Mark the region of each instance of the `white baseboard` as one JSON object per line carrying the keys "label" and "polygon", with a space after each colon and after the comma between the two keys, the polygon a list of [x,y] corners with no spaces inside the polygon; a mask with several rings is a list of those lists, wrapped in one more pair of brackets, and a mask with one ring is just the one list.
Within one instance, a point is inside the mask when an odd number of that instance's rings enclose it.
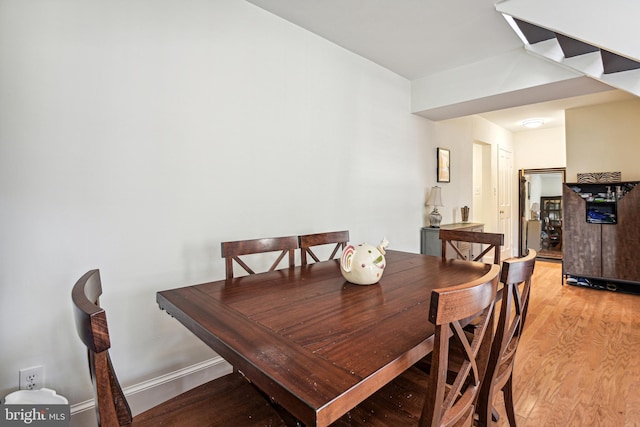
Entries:
{"label": "white baseboard", "polygon": [[[220,357],[216,357],[200,363],[125,388],[123,391],[134,415],[142,412],[164,401],[206,382],[231,372],[233,367]],[[71,405],[71,427],[89,427],[97,426],[95,410],[95,401],[93,399]]]}

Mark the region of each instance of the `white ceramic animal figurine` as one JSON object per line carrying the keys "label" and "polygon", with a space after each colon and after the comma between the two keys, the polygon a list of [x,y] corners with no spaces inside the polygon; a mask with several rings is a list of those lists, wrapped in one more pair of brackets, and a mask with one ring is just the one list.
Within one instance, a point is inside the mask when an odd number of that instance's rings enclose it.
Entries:
{"label": "white ceramic animal figurine", "polygon": [[385,254],[385,249],[389,243],[385,238],[377,247],[364,243],[354,246],[349,244],[343,251],[341,259],[341,271],[343,276],[348,282],[360,285],[369,285],[377,283],[380,279],[386,265]]}

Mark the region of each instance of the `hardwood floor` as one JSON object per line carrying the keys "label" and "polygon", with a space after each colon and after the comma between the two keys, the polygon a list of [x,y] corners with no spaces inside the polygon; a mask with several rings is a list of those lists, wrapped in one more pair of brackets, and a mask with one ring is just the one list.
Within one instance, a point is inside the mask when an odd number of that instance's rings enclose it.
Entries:
{"label": "hardwood floor", "polygon": [[554,260],[562,260],[563,256],[563,254],[561,250],[557,250],[541,249],[538,253],[538,257],[541,258],[546,258]]}
{"label": "hardwood floor", "polygon": [[[528,315],[522,339],[516,358],[514,373],[514,393],[518,427],[531,427],[640,426],[640,296],[562,285],[561,263],[538,261],[536,265]],[[501,398],[495,405],[501,416],[497,426],[509,426]]]}

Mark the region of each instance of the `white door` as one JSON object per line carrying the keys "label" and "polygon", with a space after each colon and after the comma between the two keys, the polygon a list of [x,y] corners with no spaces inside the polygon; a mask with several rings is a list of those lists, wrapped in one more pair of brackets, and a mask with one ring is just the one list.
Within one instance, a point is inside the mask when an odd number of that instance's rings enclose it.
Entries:
{"label": "white door", "polygon": [[504,245],[502,249],[501,256],[502,260],[509,258],[513,255],[512,246],[512,218],[511,214],[513,193],[512,188],[512,182],[514,181],[513,170],[513,165],[511,156],[511,152],[507,151],[499,147],[498,176],[498,212],[499,210],[498,226],[499,232],[504,234]]}

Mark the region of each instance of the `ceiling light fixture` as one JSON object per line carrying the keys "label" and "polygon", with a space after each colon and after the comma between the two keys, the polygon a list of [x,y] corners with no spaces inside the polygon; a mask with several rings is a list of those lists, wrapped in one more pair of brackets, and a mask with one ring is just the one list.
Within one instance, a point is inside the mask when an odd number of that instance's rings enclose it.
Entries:
{"label": "ceiling light fixture", "polygon": [[540,127],[541,126],[545,123],[545,120],[541,118],[530,118],[532,119],[527,119],[522,121],[522,126],[526,127],[531,129]]}

